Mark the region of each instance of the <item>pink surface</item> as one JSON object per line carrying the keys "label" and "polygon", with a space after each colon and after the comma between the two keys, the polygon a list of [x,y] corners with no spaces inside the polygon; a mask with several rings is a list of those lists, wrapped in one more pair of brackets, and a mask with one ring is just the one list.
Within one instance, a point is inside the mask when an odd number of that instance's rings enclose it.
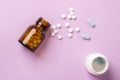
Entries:
{"label": "pink surface", "polygon": [[[1,37],[0,42],[0,46],[1,50],[0,55],[0,80],[120,80],[120,65],[119,61],[120,53],[120,35],[119,37],[120,31],[120,0],[58,0],[5,0],[1,0],[0,3],[0,37]],[[71,21],[72,27],[80,26],[81,31],[79,34],[75,33],[73,38],[69,40],[66,36],[67,32],[63,27],[60,32],[64,37],[64,39],[60,41],[55,38],[48,37],[47,40],[37,49],[36,53],[40,53],[40,56],[36,56],[34,55],[28,50],[18,43],[18,39],[24,31],[30,24],[34,24],[34,23],[37,19],[37,18],[41,16],[48,20],[51,24],[62,23],[67,22],[60,19],[60,15],[63,13],[68,13],[68,8],[71,7],[75,8],[75,12],[78,17],[79,18],[75,21]],[[105,55],[106,55],[110,62],[110,68],[108,72],[104,75],[99,77],[94,77],[96,76],[89,75],[85,68],[84,63],[85,57],[89,54],[94,52],[101,52]],[[91,35],[92,36],[92,40],[90,41],[86,41],[80,38],[82,33],[87,33]],[[96,24],[97,25],[94,29],[88,26],[87,21],[88,18],[92,18]]]}

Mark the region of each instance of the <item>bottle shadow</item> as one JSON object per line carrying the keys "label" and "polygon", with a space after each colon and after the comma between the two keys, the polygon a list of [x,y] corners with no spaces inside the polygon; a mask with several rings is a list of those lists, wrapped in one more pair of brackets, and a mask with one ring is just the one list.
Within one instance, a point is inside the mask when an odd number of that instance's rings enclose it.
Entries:
{"label": "bottle shadow", "polygon": [[99,76],[95,76],[91,74],[90,75],[94,76],[95,80],[114,80],[112,74],[111,73],[111,69],[109,67],[109,70],[104,74]]}

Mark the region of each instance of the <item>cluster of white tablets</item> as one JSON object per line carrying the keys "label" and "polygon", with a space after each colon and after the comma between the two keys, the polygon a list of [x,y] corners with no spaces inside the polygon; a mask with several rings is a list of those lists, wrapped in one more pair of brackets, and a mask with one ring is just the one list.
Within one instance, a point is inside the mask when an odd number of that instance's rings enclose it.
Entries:
{"label": "cluster of white tablets", "polygon": [[[63,24],[59,23],[55,25],[52,26],[52,32],[49,34],[53,37],[57,36],[58,41],[59,40],[62,40],[63,38],[63,36],[59,33],[58,35],[58,31],[60,31],[57,29],[62,29],[60,28],[64,27],[68,29],[68,34],[66,35],[68,38],[72,38],[73,36],[74,31],[75,32],[79,33],[80,32],[80,28],[78,27],[73,28],[75,29],[72,28],[70,23],[66,22]],[[61,19],[66,20],[64,19],[71,20],[76,20],[77,18],[76,14],[75,16],[75,12],[74,8],[69,8],[69,14],[68,15],[64,14],[61,15]],[[82,34],[82,36],[81,37],[85,40],[90,40],[91,38],[89,34]],[[95,27],[95,25],[93,21],[91,20],[93,19],[88,19],[88,23],[91,27]]]}

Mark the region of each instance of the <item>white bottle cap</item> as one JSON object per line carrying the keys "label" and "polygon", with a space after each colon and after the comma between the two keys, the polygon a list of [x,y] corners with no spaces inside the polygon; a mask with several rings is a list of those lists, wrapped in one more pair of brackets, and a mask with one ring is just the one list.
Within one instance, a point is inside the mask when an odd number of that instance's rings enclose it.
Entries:
{"label": "white bottle cap", "polygon": [[107,71],[109,67],[109,63],[107,59],[103,54],[98,53],[94,53],[90,55],[86,58],[85,64],[86,62],[86,67],[89,73],[93,74],[94,75],[101,75],[105,73]]}

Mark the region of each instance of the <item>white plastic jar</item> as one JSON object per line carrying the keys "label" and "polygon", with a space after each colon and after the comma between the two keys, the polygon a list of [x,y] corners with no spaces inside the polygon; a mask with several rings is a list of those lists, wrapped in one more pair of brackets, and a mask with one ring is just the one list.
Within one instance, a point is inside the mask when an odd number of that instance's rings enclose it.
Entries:
{"label": "white plastic jar", "polygon": [[92,53],[94,54],[90,54],[90,55],[86,57],[85,64],[88,71],[90,73],[94,75],[101,75],[105,73],[105,71],[106,73],[109,67],[109,63],[108,60],[103,54],[99,53]]}

